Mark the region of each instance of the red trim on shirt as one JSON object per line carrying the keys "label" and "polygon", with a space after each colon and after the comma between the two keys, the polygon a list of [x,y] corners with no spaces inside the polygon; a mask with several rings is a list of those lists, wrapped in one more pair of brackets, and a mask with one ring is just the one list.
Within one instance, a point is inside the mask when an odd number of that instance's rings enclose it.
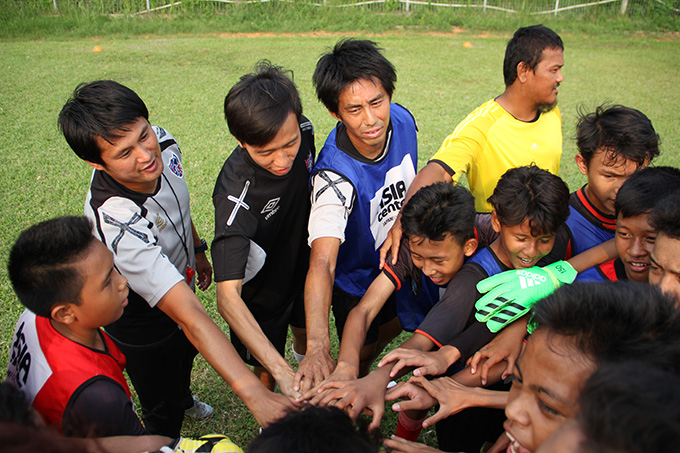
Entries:
{"label": "red trim on shirt", "polygon": [[440,348],[442,347],[442,344],[432,337],[432,336],[425,332],[419,329],[416,329],[414,333],[420,334],[423,335],[429,339],[434,343]]}

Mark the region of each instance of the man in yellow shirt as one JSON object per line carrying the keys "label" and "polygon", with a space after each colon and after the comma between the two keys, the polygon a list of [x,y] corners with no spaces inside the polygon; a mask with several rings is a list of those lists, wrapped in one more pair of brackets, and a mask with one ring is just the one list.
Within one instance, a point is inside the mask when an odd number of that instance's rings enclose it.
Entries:
{"label": "man in yellow shirt", "polygon": [[[541,25],[519,28],[507,45],[503,70],[506,89],[501,95],[484,103],[465,118],[444,141],[439,150],[418,174],[407,192],[406,200],[421,187],[440,181],[457,182],[462,175],[466,174],[470,189],[475,198],[475,205],[478,212],[490,212],[491,208],[487,201],[500,177],[509,169],[534,163],[539,167],[554,174],[558,174],[562,147],[561,116],[556,105],[559,86],[563,79],[561,69],[564,63],[562,40],[555,32]],[[391,247],[393,263],[397,257],[401,226],[397,220],[381,250],[381,259]]]}

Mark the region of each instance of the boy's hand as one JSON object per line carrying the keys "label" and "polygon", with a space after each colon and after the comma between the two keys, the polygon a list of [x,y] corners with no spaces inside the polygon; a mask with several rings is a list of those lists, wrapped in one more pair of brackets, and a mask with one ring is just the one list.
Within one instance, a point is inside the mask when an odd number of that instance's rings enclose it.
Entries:
{"label": "boy's hand", "polygon": [[385,241],[380,249],[380,254],[379,269],[383,269],[389,253],[391,260],[391,264],[395,265],[397,262],[400,245],[402,234],[401,221],[400,223],[401,215],[400,213],[397,219],[389,231]]}
{"label": "boy's hand", "polygon": [[497,332],[528,312],[531,306],[539,300],[551,294],[559,285],[572,283],[577,274],[573,267],[565,261],[558,261],[542,268],[536,267],[506,271],[483,280],[477,284],[477,288],[480,293],[487,293],[474,304],[477,310],[476,319],[481,322],[486,322],[487,326],[491,332]]}
{"label": "boy's hand", "polygon": [[438,404],[436,399],[432,397],[429,393],[420,386],[409,382],[399,382],[397,385],[391,388],[386,392],[385,397],[386,401],[392,401],[398,399],[404,400],[392,405],[392,410],[398,412],[410,410],[428,410]]}
{"label": "boy's hand", "polygon": [[378,364],[378,367],[382,367],[392,362],[396,361],[390,373],[390,377],[394,378],[403,367],[419,367],[412,371],[414,376],[434,375],[433,376],[444,374],[450,365],[454,363],[460,358],[460,354],[457,349],[450,347],[453,353],[453,357],[448,358],[443,349],[436,351],[422,351],[411,349],[399,348],[392,351],[385,355]]}
{"label": "boy's hand", "polygon": [[[480,369],[480,378],[483,386],[487,384],[488,375],[491,368],[499,362],[506,361],[507,365],[500,378],[505,379],[514,373],[514,365],[521,352],[523,345],[523,340],[526,334],[527,316],[521,320],[515,322],[496,336],[493,340],[479,350],[474,355],[468,362],[471,374],[475,374]],[[481,367],[479,367],[480,361],[484,361]]]}
{"label": "boy's hand", "polygon": [[383,439],[383,445],[388,447],[389,451],[395,452],[412,453],[442,453],[442,451],[421,443],[413,442],[409,441],[393,435],[390,439]]}

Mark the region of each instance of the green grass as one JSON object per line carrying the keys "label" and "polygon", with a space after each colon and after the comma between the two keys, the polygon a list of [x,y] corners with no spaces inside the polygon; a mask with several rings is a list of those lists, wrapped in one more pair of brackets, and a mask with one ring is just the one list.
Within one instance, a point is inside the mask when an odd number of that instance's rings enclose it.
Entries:
{"label": "green grass", "polygon": [[[21,310],[6,277],[7,252],[20,231],[38,221],[60,215],[81,213],[92,169],[72,153],[56,128],[57,114],[77,83],[103,78],[114,79],[136,90],[149,106],[152,123],[164,126],[176,137],[184,152],[184,163],[192,198],[193,217],[200,234],[210,240],[214,229],[211,196],[216,175],[236,142],[229,136],[222,115],[222,101],[228,89],[262,57],[293,70],[307,116],[315,123],[318,150],[335,122],[315,98],[310,78],[318,56],[343,34],[335,33],[284,35],[179,34],[170,27],[166,35],[157,32],[148,37],[77,37],[6,40],[0,48],[0,190],[3,202],[0,208],[0,305],[3,311],[0,320],[0,364],[5,364],[14,323]],[[573,27],[557,28],[566,43],[564,77],[559,99],[563,119],[564,145],[561,174],[573,191],[585,182],[574,165],[575,147],[572,138],[579,105],[590,109],[607,100],[638,108],[648,115],[662,138],[662,155],[655,163],[678,166],[680,145],[680,107],[676,92],[680,82],[680,40],[676,34],[580,32]],[[353,36],[369,36],[379,42],[398,70],[399,78],[394,100],[410,108],[419,122],[420,166],[425,163],[456,124],[476,106],[503,91],[501,65],[509,32],[420,33],[406,28],[384,34],[346,33]],[[217,416],[205,422],[185,424],[185,433],[225,432],[244,445],[256,434],[257,426],[245,408],[205,361],[199,358],[194,376],[196,395],[216,406]],[[199,296],[217,321],[214,286]],[[386,434],[394,433],[394,416],[390,417],[384,428]],[[104,52],[92,53],[94,45],[102,46]],[[474,45],[469,50],[461,46],[466,40]]]}

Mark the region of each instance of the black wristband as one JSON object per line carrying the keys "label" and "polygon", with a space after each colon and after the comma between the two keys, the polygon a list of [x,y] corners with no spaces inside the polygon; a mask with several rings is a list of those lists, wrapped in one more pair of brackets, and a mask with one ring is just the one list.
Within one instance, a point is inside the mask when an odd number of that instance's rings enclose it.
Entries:
{"label": "black wristband", "polygon": [[194,251],[195,253],[196,254],[206,252],[208,249],[207,243],[206,243],[205,239],[200,239],[200,244],[202,245],[195,247]]}

